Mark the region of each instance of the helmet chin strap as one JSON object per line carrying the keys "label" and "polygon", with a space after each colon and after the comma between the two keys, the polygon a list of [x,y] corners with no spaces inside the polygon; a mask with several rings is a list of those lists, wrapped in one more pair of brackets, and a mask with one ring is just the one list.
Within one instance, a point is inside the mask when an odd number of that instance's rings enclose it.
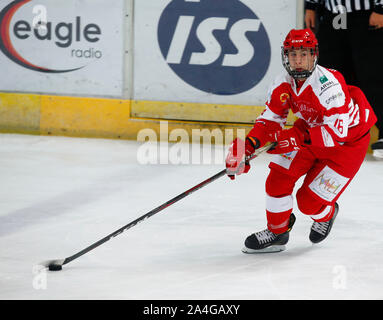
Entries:
{"label": "helmet chin strap", "polygon": [[311,71],[306,70],[304,71],[296,71],[292,70],[290,74],[295,80],[305,80],[312,74],[313,70]]}

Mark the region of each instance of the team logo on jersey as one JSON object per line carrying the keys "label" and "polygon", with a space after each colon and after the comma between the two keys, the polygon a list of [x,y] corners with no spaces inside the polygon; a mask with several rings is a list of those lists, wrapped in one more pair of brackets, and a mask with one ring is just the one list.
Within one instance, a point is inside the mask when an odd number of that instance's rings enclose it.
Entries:
{"label": "team logo on jersey", "polygon": [[280,96],[280,102],[281,100],[282,104],[286,104],[287,101],[290,97],[291,96],[287,93],[282,93]]}
{"label": "team logo on jersey", "polygon": [[158,41],[161,52],[169,67],[182,79],[190,85],[205,92],[221,95],[229,95],[238,94],[251,89],[262,80],[269,67],[271,55],[270,41],[264,26],[258,16],[240,0],[220,0],[218,6],[216,0],[172,0],[163,11],[158,24]]}

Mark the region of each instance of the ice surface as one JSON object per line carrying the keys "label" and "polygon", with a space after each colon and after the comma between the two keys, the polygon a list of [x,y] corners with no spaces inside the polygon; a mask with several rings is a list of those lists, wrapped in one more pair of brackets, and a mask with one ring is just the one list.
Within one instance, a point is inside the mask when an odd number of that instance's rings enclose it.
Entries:
{"label": "ice surface", "polygon": [[308,239],[311,220],[294,208],[297,219],[285,252],[273,254],[247,255],[241,252],[244,239],[251,233],[265,228],[264,197],[264,186],[270,155],[265,154],[254,160],[249,174],[238,177],[235,182],[223,177],[132,228],[92,251],[64,266],[61,272],[47,272],[37,267],[38,262],[50,259],[62,259],[77,252],[223,169],[223,164],[187,165],[160,164],[144,165],[137,162],[138,143],[129,141],[1,134],[0,140],[0,299],[217,299],[383,299],[383,222],[382,215],[383,163],[367,157],[359,173],[339,201],[340,211],[329,238],[314,247]]}

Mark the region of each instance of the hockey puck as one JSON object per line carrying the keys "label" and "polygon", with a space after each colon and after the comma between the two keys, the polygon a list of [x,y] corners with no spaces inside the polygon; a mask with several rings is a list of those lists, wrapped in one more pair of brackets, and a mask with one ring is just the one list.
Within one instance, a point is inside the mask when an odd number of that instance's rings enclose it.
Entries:
{"label": "hockey puck", "polygon": [[49,265],[48,269],[51,271],[58,271],[62,270],[62,266],[57,264],[53,264]]}

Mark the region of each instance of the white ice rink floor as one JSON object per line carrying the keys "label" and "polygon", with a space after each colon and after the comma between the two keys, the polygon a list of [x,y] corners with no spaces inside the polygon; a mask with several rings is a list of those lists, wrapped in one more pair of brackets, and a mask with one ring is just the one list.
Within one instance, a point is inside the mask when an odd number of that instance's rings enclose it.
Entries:
{"label": "white ice rink floor", "polygon": [[130,229],[92,251],[64,266],[60,272],[47,272],[35,266],[42,260],[64,258],[77,252],[223,169],[223,164],[197,165],[144,165],[137,162],[138,143],[129,141],[1,134],[0,142],[0,299],[65,299],[126,299],[131,300],[184,299],[245,300],[268,299],[383,299],[383,162],[376,161],[368,155],[359,173],[339,201],[340,211],[329,238],[314,247],[308,239],[311,220],[294,208],[297,219],[285,252],[271,254],[247,255],[241,252],[244,240],[250,233],[266,228],[264,208],[264,186],[270,155],[265,154],[254,160],[249,174],[241,176],[234,181],[223,177]]}

